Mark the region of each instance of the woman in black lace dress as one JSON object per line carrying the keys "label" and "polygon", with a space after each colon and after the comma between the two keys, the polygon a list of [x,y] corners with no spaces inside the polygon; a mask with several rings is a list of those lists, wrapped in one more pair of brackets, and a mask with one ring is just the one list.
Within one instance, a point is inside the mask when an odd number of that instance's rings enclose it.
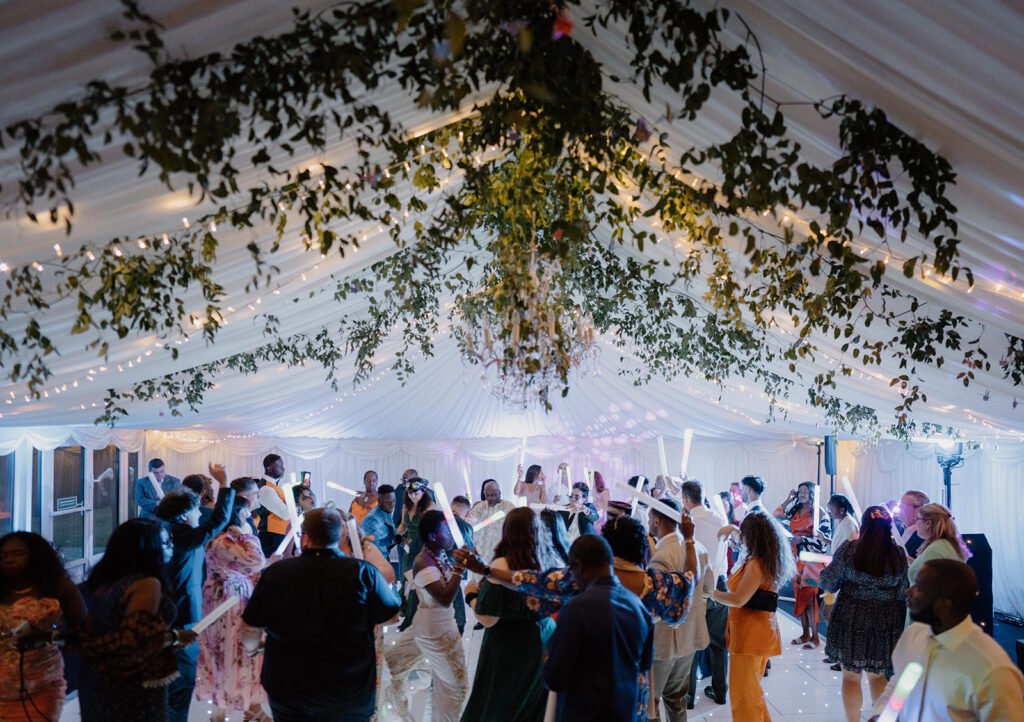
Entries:
{"label": "woman in black lace dress", "polygon": [[906,556],[892,539],[890,514],[883,506],[871,506],[863,514],[859,539],[842,543],[831,562],[820,574],[820,586],[830,592],[839,592],[830,623],[826,647],[827,656],[839,662],[843,669],[842,696],[847,721],[859,720],[862,702],[861,673],[867,673],[872,702],[880,695],[893,671],[891,655],[903,629],[905,618],[908,562]]}
{"label": "woman in black lace dress", "polygon": [[173,650],[192,643],[197,635],[191,630],[169,628],[175,616],[175,608],[164,568],[173,550],[168,532],[155,521],[134,518],[115,529],[108,543],[104,557],[93,570],[86,583],[89,610],[80,650],[84,664],[79,681],[79,697],[83,722],[160,722],[167,719],[168,693],[167,686],[178,674]]}

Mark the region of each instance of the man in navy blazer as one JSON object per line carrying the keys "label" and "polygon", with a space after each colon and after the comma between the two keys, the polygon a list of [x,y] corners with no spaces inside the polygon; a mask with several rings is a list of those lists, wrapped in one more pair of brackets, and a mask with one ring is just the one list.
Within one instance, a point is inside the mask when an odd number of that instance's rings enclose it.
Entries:
{"label": "man in navy blazer", "polygon": [[182,484],[181,480],[166,473],[164,462],[158,458],[150,459],[148,475],[138,478],[135,483],[134,500],[139,509],[139,516],[145,518],[156,519],[155,509],[164,496],[168,493],[181,488]]}

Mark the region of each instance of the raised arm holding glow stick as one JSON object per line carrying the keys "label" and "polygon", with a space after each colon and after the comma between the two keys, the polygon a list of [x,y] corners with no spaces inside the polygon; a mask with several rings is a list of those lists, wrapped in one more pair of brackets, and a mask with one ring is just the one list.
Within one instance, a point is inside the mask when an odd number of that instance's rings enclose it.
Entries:
{"label": "raised arm holding glow stick", "polygon": [[354,497],[358,497],[358,493],[355,491],[331,481],[326,483],[327,487],[350,495]]}
{"label": "raised arm holding glow stick", "polygon": [[288,484],[284,494],[290,522],[296,540],[300,539],[301,529],[298,519],[297,509],[295,503],[295,497],[293,489],[298,485],[296,483]]}
{"label": "raised arm holding glow stick", "polygon": [[466,544],[451,507],[445,490],[443,484],[439,483],[435,485],[434,490],[437,502],[448,524],[451,535],[455,543],[456,548],[464,548]]}
{"label": "raised arm holding glow stick", "polygon": [[902,672],[884,710],[878,718],[878,722],[895,722],[904,704],[924,674],[924,667],[919,662],[909,662]]}
{"label": "raised arm holding glow stick", "polygon": [[232,608],[240,602],[239,596],[232,596],[227,599],[205,616],[190,629],[197,634],[199,634]]}
{"label": "raised arm holding glow stick", "polygon": [[819,533],[820,514],[821,510],[820,503],[820,492],[821,488],[819,484],[814,484],[813,503],[813,525],[811,533],[812,537]]}
{"label": "raised arm holding glow stick", "polygon": [[636,503],[642,501],[651,508],[655,509],[664,515],[677,523],[681,523],[682,516],[680,512],[649,495],[641,492],[627,483],[629,482],[619,482],[619,486],[623,488],[627,493],[634,497],[634,511]]}
{"label": "raised arm holding glow stick", "polygon": [[684,479],[687,478],[687,470],[693,435],[693,430],[690,428],[686,428],[684,432],[683,453],[681,463],[681,474]]}
{"label": "raised arm holding glow stick", "polygon": [[349,545],[354,557],[361,560],[364,559],[363,550],[361,544],[356,520],[354,516],[349,516],[346,523]]}
{"label": "raised arm holding glow stick", "polygon": [[862,517],[862,509],[854,492],[848,477],[844,475],[840,477],[841,487],[853,506],[857,522],[859,523]]}
{"label": "raised arm holding glow stick", "polygon": [[282,556],[287,548],[288,544],[295,538],[295,532],[293,529],[289,529],[283,540],[275,551],[273,556]]}
{"label": "raised arm holding glow stick", "polygon": [[659,435],[657,438],[658,449],[662,475],[667,478],[669,474],[668,472],[667,457],[666,457],[664,441],[663,437]]}

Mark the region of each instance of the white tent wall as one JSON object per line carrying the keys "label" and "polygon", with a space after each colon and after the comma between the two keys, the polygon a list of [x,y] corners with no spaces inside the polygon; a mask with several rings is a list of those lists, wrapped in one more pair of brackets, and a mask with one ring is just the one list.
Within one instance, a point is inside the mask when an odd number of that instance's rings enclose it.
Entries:
{"label": "white tent wall", "polygon": [[[964,466],[953,470],[952,510],[958,530],[962,533],[985,533],[993,551],[993,592],[995,609],[1024,617],[1024,575],[1021,571],[1021,561],[1024,557],[1024,537],[1019,529],[1024,514],[1024,443],[1000,443],[964,452]],[[935,445],[930,443],[913,443],[909,447],[897,442],[883,442],[873,447],[867,447],[852,455],[852,465],[847,464],[849,453],[841,454],[840,471],[849,465],[856,493],[862,506],[896,500],[909,488],[924,491],[933,502],[943,503],[942,472],[936,460]],[[854,447],[856,442],[844,442],[841,446]]]}
{"label": "white tent wall", "polygon": [[[226,464],[230,475],[262,474],[261,459],[270,452],[282,455],[287,471],[312,471],[314,490],[322,500],[326,481],[333,481],[349,488],[359,489],[363,473],[370,468],[378,472],[380,483],[394,483],[410,466],[433,482],[443,482],[451,495],[465,493],[465,478],[468,474],[472,498],[478,501],[481,481],[493,477],[501,484],[503,496],[511,497],[523,439],[476,439],[441,441],[337,440],[255,437],[192,440],[193,435],[147,431],[147,456],[159,456],[176,477],[203,470],[210,461]],[[814,477],[816,460],[814,447],[790,441],[706,441],[697,436],[692,445],[689,476],[705,480],[711,489],[722,491],[746,474],[759,474],[770,484],[765,503],[777,504],[798,481]],[[652,478],[661,472],[656,440],[634,445],[601,445],[584,438],[532,437],[527,439],[524,467],[536,463],[542,465],[549,485],[556,481],[558,463],[569,463],[574,480],[583,480],[583,468],[600,471],[609,486],[641,472]],[[682,439],[664,439],[670,473],[678,475],[682,452]],[[612,498],[627,498],[612,487]],[[335,498],[338,492],[331,491],[328,498]]]}

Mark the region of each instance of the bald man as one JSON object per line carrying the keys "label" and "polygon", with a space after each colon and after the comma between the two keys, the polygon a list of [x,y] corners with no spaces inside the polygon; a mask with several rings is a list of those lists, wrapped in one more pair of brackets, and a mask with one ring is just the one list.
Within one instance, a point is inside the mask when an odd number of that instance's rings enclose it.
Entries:
{"label": "bald man", "polygon": [[910,663],[917,662],[924,668],[924,675],[909,695],[900,714],[900,720],[999,720],[1003,722],[1024,722],[1024,677],[999,645],[971,620],[969,612],[978,591],[976,576],[968,565],[958,560],[936,559],[922,565],[914,585],[907,590],[907,604],[912,624],[905,629],[892,655],[894,674],[874,706],[875,720],[884,710],[903,671]]}

